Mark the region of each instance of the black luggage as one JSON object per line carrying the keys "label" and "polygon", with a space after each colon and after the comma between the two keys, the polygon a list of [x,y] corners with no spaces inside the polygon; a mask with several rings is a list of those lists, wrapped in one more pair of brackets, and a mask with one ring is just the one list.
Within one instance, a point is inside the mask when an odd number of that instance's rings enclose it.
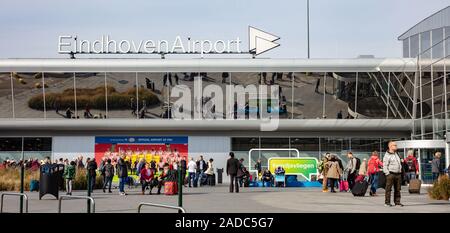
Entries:
{"label": "black luggage", "polygon": [[385,176],[384,172],[380,171],[378,173],[378,183],[377,187],[380,188],[381,188],[385,189],[386,185],[386,174]]}
{"label": "black luggage", "polygon": [[365,196],[366,193],[369,186],[369,183],[365,180],[361,180],[363,181],[355,182],[355,183],[352,189],[352,194],[355,196]]}
{"label": "black luggage", "polygon": [[210,178],[210,182],[209,185],[211,186],[215,186],[216,182],[216,178],[215,174],[212,175],[208,178]]}
{"label": "black luggage", "polygon": [[411,193],[420,194],[421,184],[422,184],[421,180],[417,179],[412,179],[411,181],[410,179],[409,185],[409,189],[408,187],[409,193]]}

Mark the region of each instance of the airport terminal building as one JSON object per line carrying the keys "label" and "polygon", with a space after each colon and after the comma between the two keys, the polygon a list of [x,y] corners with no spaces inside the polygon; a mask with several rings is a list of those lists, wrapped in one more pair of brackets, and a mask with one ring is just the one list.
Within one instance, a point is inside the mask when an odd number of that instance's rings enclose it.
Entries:
{"label": "airport terminal building", "polygon": [[[448,103],[450,95],[450,38],[449,7],[418,24],[400,37],[404,46],[404,58],[308,59],[253,59],[249,58],[159,59],[108,58],[102,59],[0,59],[0,160],[20,158],[23,152],[26,158],[49,156],[53,158],[97,157],[102,149],[115,145],[153,144],[165,150],[170,147],[194,157],[201,155],[215,160],[216,168],[223,168],[229,151],[234,151],[238,158],[244,158],[252,169],[257,158],[284,157],[297,156],[321,158],[327,151],[343,158],[349,150],[362,159],[369,157],[372,151],[386,151],[386,141],[397,140],[402,156],[407,148],[416,149],[420,164],[421,179],[426,183],[431,181],[431,161],[435,151],[443,152],[442,165],[449,166],[450,142],[446,135],[450,130]],[[265,120],[259,114],[267,109],[262,106],[274,100],[249,92],[244,96],[245,106],[237,105],[232,101],[209,105],[212,94],[205,94],[210,85],[227,97],[240,98],[226,87],[238,85],[278,86],[277,128],[270,130],[262,129]],[[202,106],[198,109],[182,108],[183,118],[176,118],[173,112],[179,96],[173,95],[181,89],[201,91],[201,99],[190,96],[192,106]],[[257,106],[255,117],[249,117],[251,110],[251,106]],[[236,118],[236,112],[243,112],[244,118]],[[436,20],[436,16],[447,20]]]}

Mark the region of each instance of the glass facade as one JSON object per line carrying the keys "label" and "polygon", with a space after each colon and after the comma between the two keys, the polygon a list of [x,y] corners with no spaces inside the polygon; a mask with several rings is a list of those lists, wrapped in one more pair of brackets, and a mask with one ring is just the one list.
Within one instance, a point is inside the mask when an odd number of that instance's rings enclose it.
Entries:
{"label": "glass facade", "polygon": [[33,159],[41,160],[48,156],[51,157],[52,151],[52,138],[50,137],[0,137],[0,163],[6,160],[13,160],[17,162],[22,159],[22,153],[26,160]]}
{"label": "glass facade", "polygon": [[143,119],[232,119],[242,118],[251,119],[265,117],[271,112],[271,117],[277,117],[281,119],[319,119],[324,118],[335,119],[358,118],[387,119],[385,118],[411,119],[413,105],[414,73],[390,72],[334,73],[267,72],[223,72],[205,73],[185,72],[173,73],[117,72],[73,73],[0,73],[0,107],[9,110],[0,112],[0,118],[63,119],[93,119],[116,118]]}

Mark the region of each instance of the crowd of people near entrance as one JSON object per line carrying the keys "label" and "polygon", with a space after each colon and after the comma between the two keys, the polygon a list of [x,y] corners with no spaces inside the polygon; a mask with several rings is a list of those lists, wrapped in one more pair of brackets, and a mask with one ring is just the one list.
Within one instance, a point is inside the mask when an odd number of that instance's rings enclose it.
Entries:
{"label": "crowd of people near entrance", "polygon": [[[419,162],[415,156],[414,150],[408,150],[406,155],[403,159],[397,152],[397,144],[393,141],[388,142],[388,149],[381,160],[378,151],[373,151],[369,159],[364,158],[362,161],[351,152],[347,152],[347,163],[344,168],[342,161],[338,156],[327,153],[318,165],[319,175],[318,179],[322,181],[322,192],[327,192],[336,193],[338,188],[340,192],[352,192],[356,196],[354,189],[359,189],[355,187],[358,182],[367,182],[370,187],[369,192],[369,196],[377,196],[377,190],[381,184],[385,189],[385,206],[392,207],[391,200],[392,187],[394,190],[394,206],[404,206],[401,202],[401,194],[400,192],[402,184],[407,184],[411,186],[414,180],[419,179]],[[441,169],[441,152],[436,152],[432,161],[431,160],[432,181],[437,180],[439,175],[443,173],[445,169]],[[366,193],[366,189],[362,191]]]}
{"label": "crowd of people near entrance", "polygon": [[[178,183],[179,174],[181,174],[183,184],[186,188],[188,183],[190,187],[206,186],[207,185],[211,186],[215,185],[214,160],[212,159],[205,161],[201,154],[196,160],[192,157],[188,163],[185,156],[160,158],[159,164],[154,160],[148,161],[144,158],[140,158],[136,163],[132,163],[126,153],[121,153],[118,158],[112,159],[108,157],[104,157],[98,165],[95,159],[87,158],[84,164],[83,156],[80,156],[76,159],[72,161],[60,159],[55,161],[53,164],[60,164],[64,166],[64,171],[61,177],[65,179],[67,194],[72,195],[72,185],[77,169],[86,169],[88,181],[88,185],[87,189],[94,190],[96,177],[100,175],[103,181],[103,192],[112,193],[112,187],[113,179],[117,174],[118,180],[119,195],[128,195],[125,191],[125,185],[131,187],[140,183],[143,195],[148,189],[151,196],[153,188],[157,188],[157,194],[160,194],[162,189],[167,181]],[[138,182],[132,177],[133,173],[139,178]],[[49,158],[47,158],[44,164],[50,164]]]}

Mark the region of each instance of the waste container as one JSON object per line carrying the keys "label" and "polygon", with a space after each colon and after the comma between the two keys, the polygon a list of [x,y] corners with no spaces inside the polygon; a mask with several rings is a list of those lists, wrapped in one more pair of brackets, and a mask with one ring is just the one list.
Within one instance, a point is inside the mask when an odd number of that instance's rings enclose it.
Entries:
{"label": "waste container", "polygon": [[219,169],[218,167],[217,172],[217,183],[222,184],[223,174],[223,170],[225,169],[221,168]]}
{"label": "waste container", "polygon": [[59,196],[60,175],[61,176],[60,166],[59,166],[55,164],[45,164],[40,167],[39,189],[39,199],[41,199],[44,195],[49,194],[55,196],[57,200]]}

